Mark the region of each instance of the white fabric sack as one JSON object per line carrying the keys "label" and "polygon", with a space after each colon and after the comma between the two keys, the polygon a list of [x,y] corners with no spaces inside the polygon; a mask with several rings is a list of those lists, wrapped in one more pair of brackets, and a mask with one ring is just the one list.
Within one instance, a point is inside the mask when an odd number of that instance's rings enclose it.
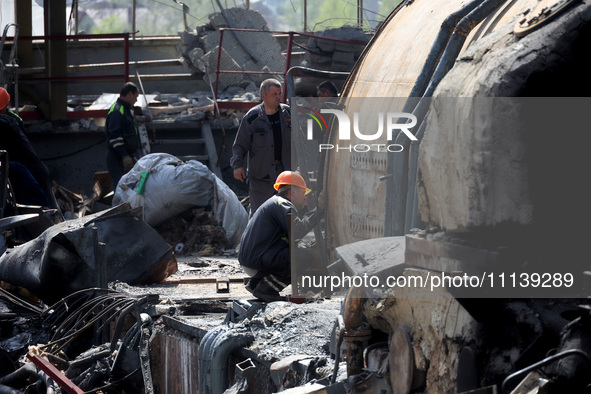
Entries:
{"label": "white fabric sack", "polygon": [[[226,231],[226,237],[233,246],[237,245],[248,221],[248,215],[233,191],[203,164],[194,160],[183,162],[175,156],[165,153],[152,153],[141,158],[129,172],[122,177],[117,187],[113,200],[113,206],[129,201],[132,207],[143,206],[145,222],[153,227],[193,207],[200,206],[207,206],[213,198],[213,208],[214,216]],[[149,172],[142,195],[136,193],[142,172]]]}

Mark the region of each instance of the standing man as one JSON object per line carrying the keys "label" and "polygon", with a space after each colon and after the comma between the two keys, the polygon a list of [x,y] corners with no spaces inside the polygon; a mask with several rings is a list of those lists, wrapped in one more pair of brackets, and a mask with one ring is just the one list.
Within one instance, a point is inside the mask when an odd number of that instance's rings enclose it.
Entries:
{"label": "standing man", "polygon": [[106,158],[107,166],[112,182],[112,189],[115,190],[120,179],[123,175],[133,168],[134,164],[140,156],[140,140],[133,113],[133,107],[137,100],[139,95],[138,87],[131,82],[127,82],[123,86],[116,102],[111,106],[106,119],[106,129],[108,149]]}
{"label": "standing man", "polygon": [[[260,90],[263,102],[249,110],[242,120],[232,148],[231,166],[234,170],[234,178],[244,182],[248,174],[249,182],[250,216],[251,218],[259,206],[274,194],[273,184],[275,179],[281,172],[291,169],[291,120],[290,109],[288,105],[280,103],[282,88],[280,82],[275,79],[267,79],[261,83]],[[248,173],[245,170],[245,162],[247,158],[248,153]]]}
{"label": "standing man", "polygon": [[[250,220],[242,236],[239,249],[238,260],[243,269],[251,278],[245,288],[256,297],[266,302],[282,300],[279,292],[291,283],[290,236],[295,240],[304,237],[317,223],[319,214],[316,209],[300,216],[297,209],[303,210],[307,203],[307,195],[310,191],[300,173],[289,171],[283,171],[277,178],[274,187],[278,194],[272,196],[260,206]],[[288,213],[292,213],[292,234],[288,233]],[[322,210],[324,206],[324,198],[321,192],[318,202],[318,209]]]}

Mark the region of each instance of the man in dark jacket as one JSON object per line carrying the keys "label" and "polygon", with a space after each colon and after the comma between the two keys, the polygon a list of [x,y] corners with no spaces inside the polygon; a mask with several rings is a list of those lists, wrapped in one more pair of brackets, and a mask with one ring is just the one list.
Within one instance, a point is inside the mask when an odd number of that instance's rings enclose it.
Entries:
{"label": "man in dark jacket", "polygon": [[110,108],[106,119],[106,129],[108,149],[106,159],[108,171],[111,177],[113,191],[115,189],[121,177],[130,170],[132,169],[135,163],[140,156],[140,140],[133,113],[133,107],[137,100],[139,95],[138,87],[134,84],[129,82],[123,85],[117,100]]}
{"label": "man in dark jacket", "polygon": [[263,102],[249,110],[241,121],[232,149],[231,165],[234,170],[234,178],[244,182],[247,175],[245,168],[248,156],[248,167],[250,213],[251,217],[260,205],[274,194],[273,183],[277,176],[283,171],[291,169],[291,118],[289,106],[280,103],[282,90],[280,82],[275,79],[267,79],[261,83],[260,90]]}
{"label": "man in dark jacket", "polygon": [[[246,287],[256,297],[267,302],[281,300],[280,291],[290,284],[291,280],[290,246],[288,228],[288,213],[292,213],[292,239],[300,239],[310,231],[316,224],[318,220],[318,213],[315,209],[301,216],[298,213],[298,209],[303,209],[308,201],[306,196],[311,190],[307,188],[304,180],[298,172],[285,171],[278,176],[273,188],[279,193],[270,198],[261,205],[250,220],[242,236],[238,258],[243,269],[251,278]],[[323,200],[319,199],[319,209],[323,208]]]}
{"label": "man in dark jacket", "polygon": [[37,205],[50,208],[57,208],[57,203],[54,196],[48,170],[44,163],[40,160],[24,132],[24,126],[21,118],[15,113],[9,110],[10,95],[5,89],[0,87],[0,150],[8,151],[9,169],[8,173],[17,203],[27,205]]}

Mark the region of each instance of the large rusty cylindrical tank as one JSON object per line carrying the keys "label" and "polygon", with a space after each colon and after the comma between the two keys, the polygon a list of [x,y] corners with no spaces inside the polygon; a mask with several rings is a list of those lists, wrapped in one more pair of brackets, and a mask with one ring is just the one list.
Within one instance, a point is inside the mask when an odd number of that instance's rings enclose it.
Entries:
{"label": "large rusty cylindrical tank", "polygon": [[[429,108],[418,117],[417,140],[404,146],[404,154],[384,151],[331,150],[326,153],[323,170],[323,185],[327,192],[326,240],[329,249],[371,238],[407,235],[411,227],[439,231],[477,250],[512,251],[512,270],[528,264],[528,269],[566,270],[581,278],[588,265],[584,260],[587,231],[581,231],[581,225],[591,218],[590,193],[585,186],[590,158],[585,150],[591,143],[584,116],[591,103],[587,98],[591,84],[588,45],[591,40],[591,1],[545,0],[475,1],[416,0],[402,3],[387,19],[367,47],[344,86],[340,103],[351,121],[357,116],[361,130],[376,131],[375,118],[366,113],[414,112],[421,97]],[[461,365],[480,366],[479,382],[493,384],[516,369],[518,364],[536,361],[551,349],[534,339],[560,336],[556,328],[564,324],[552,309],[561,301],[523,300],[464,301],[439,288],[437,294],[418,294],[410,289],[394,289],[395,296],[386,300],[372,300],[364,306],[364,315],[373,327],[397,337],[404,347],[410,346],[409,364],[425,361],[424,393],[454,392]],[[432,256],[426,247],[421,258],[428,259],[432,271],[445,273],[453,259],[448,255]],[[538,128],[521,129],[512,125],[526,113]],[[415,266],[402,275],[428,276],[433,272]],[[333,127],[329,137],[329,144],[343,144]],[[348,144],[368,144],[353,134]],[[539,353],[525,361],[528,347]],[[377,143],[392,144],[383,133]],[[405,263],[412,266],[407,242]]]}

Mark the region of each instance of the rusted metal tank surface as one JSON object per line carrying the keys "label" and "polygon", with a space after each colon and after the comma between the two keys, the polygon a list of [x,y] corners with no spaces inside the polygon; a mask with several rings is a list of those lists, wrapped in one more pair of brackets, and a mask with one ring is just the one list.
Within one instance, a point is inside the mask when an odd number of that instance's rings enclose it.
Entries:
{"label": "rusted metal tank surface", "polygon": [[[464,0],[440,1],[427,1],[421,0],[405,6],[394,12],[372,40],[359,60],[342,92],[342,97],[407,97],[411,90],[421,70],[442,23],[448,15],[460,8],[468,2]],[[344,244],[370,238],[383,236],[384,223],[385,182],[378,179],[386,174],[386,153],[376,152],[371,168],[355,168],[354,156],[345,152],[331,152],[327,159],[326,180],[329,205],[327,215],[328,221],[329,245],[334,247]],[[347,105],[346,113],[355,113],[359,108]],[[388,111],[388,100],[380,101],[384,111]],[[352,137],[351,144],[363,142]],[[379,143],[385,143],[385,139]]]}
{"label": "rusted metal tank surface", "polygon": [[[390,111],[394,107],[400,111],[400,102],[404,103],[409,96],[421,72],[444,21],[450,15],[466,6],[469,1],[431,1],[419,0],[398,7],[383,24],[360,58],[345,85],[342,94],[342,102],[345,106],[347,115],[352,119],[355,112],[360,114],[360,125],[371,122],[363,126],[368,130],[376,130],[375,120],[363,118],[363,113],[369,106],[373,113]],[[328,199],[327,226],[328,246],[333,247],[365,239],[391,235],[383,230],[386,207],[386,183],[383,178],[387,175],[388,154],[384,152],[371,152],[371,161],[360,166],[359,154],[332,150],[326,154],[324,173]],[[478,40],[503,27],[513,26],[523,12],[537,4],[536,0],[505,1],[483,21],[469,31],[461,53],[469,46]],[[368,143],[351,136],[350,145]],[[381,144],[388,144],[385,132],[379,141],[371,141]],[[333,131],[330,138],[331,143],[338,144],[337,137]]]}
{"label": "rusted metal tank surface", "polygon": [[[473,244],[479,256],[467,258],[462,270],[473,269],[479,264],[501,266],[511,262],[511,270],[528,263],[543,272],[541,262],[550,262],[549,269],[565,268],[574,272],[587,264],[578,264],[586,243],[582,231],[568,231],[581,224],[580,217],[589,217],[588,195],[581,185],[584,175],[580,169],[589,167],[584,147],[589,146],[588,138],[578,134],[574,143],[566,143],[552,133],[512,136],[512,128],[502,128],[503,113],[495,119],[490,115],[495,112],[463,111],[463,107],[441,100],[463,98],[469,105],[493,98],[513,99],[517,97],[585,97],[589,91],[588,62],[583,56],[591,31],[591,1],[583,0],[567,9],[546,25],[526,35],[515,35],[516,27],[526,11],[540,5],[544,1],[516,0],[504,2],[482,22],[473,26],[451,68],[431,95],[435,102],[425,120],[425,131],[418,154],[419,170],[419,206],[424,228],[448,231],[458,237],[450,239],[450,246],[455,248],[468,239],[489,244]],[[542,298],[532,301],[493,299],[466,299],[441,293],[421,298],[421,288],[405,289],[395,288],[392,297],[365,304],[364,314],[372,326],[390,334],[393,340],[400,327],[405,328],[410,339],[402,340],[404,346],[414,342],[414,355],[429,362],[422,393],[463,392],[501,381],[518,368],[517,363],[498,354],[511,352],[524,354],[533,340],[526,335],[509,344],[496,328],[497,321],[510,330],[520,326],[516,319],[501,318],[505,313],[536,318],[531,327],[541,327],[546,335],[553,317],[538,314],[535,308],[548,306],[548,301]],[[357,97],[384,99],[371,101],[372,111],[387,112],[397,96],[403,100],[410,95],[443,20],[466,3],[417,0],[394,13],[366,49],[341,94],[349,117],[368,108]],[[324,176],[328,195],[327,236],[332,247],[381,236],[386,214],[386,184],[378,178],[388,175],[387,153],[376,153],[368,165],[361,166],[353,154],[341,151],[327,154]],[[434,250],[437,243],[426,238],[424,257],[430,259],[429,266],[412,257],[419,251],[407,234],[404,263],[410,266],[403,275],[427,275],[427,270],[446,273],[453,254]],[[541,122],[567,133],[586,123],[576,116],[586,110],[567,104],[563,107],[533,107]],[[489,264],[485,254],[489,246],[512,253],[515,259],[504,256]],[[476,364],[471,347],[475,342],[487,351],[476,355],[483,371],[462,376]],[[398,360],[398,366],[408,367],[411,363]],[[331,131],[331,142],[335,143],[336,134]],[[568,194],[568,204],[559,202]],[[410,381],[404,392],[411,392]],[[570,308],[567,301],[561,307]]]}

